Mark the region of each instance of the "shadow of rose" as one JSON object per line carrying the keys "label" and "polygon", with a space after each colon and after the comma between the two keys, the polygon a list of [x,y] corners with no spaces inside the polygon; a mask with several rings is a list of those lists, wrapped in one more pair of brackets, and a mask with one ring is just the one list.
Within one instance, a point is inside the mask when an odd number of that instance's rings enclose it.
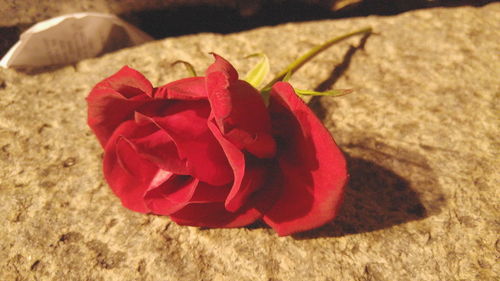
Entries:
{"label": "shadow of rose", "polygon": [[[355,234],[370,232],[425,218],[439,213],[444,203],[444,198],[440,191],[437,181],[428,166],[419,162],[413,163],[405,163],[388,155],[383,148],[381,151],[370,151],[361,146],[356,148],[352,154],[359,154],[364,155],[359,157],[345,153],[350,175],[350,181],[346,187],[344,201],[337,217],[332,221],[321,227],[292,235],[294,239],[300,240],[327,237],[338,237]],[[395,169],[404,168],[410,175],[408,179],[384,166],[390,161],[396,165]],[[264,223],[260,221],[246,227],[248,229],[268,228]],[[348,150],[358,145],[346,144]]]}
{"label": "shadow of rose", "polygon": [[351,178],[349,183],[346,187],[344,202],[338,216],[331,222],[322,227],[293,235],[294,239],[307,239],[323,237],[337,237],[354,234],[374,231],[415,220],[419,220],[429,216],[436,211],[433,207],[427,208],[420,198],[421,195],[411,188],[410,182],[390,170],[371,161],[346,155]]}
{"label": "shadow of rose", "polygon": [[357,138],[350,135],[352,142],[341,145],[347,152],[346,157],[349,166],[350,179],[345,192],[344,202],[338,216],[331,222],[319,228],[293,235],[294,239],[308,239],[322,237],[336,237],[373,231],[416,220],[420,220],[439,213],[446,202],[441,191],[436,177],[424,158],[416,153],[389,146],[378,141],[374,138]]}

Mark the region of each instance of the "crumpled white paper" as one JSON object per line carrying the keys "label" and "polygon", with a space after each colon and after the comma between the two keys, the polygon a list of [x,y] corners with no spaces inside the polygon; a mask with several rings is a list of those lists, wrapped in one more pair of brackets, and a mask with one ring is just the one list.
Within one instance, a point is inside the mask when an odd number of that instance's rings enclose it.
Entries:
{"label": "crumpled white paper", "polygon": [[125,47],[137,45],[153,39],[150,36],[128,23],[111,14],[91,13],[74,13],[39,22],[21,34],[20,39],[7,53],[0,62],[0,66],[7,68],[34,68],[47,66],[62,65],[76,62],[83,59],[96,56]]}

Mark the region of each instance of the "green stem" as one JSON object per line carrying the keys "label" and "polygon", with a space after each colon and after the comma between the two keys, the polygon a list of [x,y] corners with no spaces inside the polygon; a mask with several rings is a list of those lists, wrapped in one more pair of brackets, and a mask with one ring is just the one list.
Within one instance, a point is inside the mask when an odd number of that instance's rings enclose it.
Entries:
{"label": "green stem", "polygon": [[368,34],[372,32],[372,27],[365,27],[365,28],[348,33],[331,39],[325,42],[324,43],[313,48],[290,64],[276,76],[273,80],[263,87],[264,90],[271,88],[275,83],[282,80],[288,73],[292,74],[309,61],[317,55],[331,46],[346,39],[356,35],[363,34]]}

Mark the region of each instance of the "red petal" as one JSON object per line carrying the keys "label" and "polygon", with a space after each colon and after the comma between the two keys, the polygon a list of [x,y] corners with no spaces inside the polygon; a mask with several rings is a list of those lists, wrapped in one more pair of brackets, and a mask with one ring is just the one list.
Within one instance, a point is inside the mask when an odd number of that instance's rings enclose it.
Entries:
{"label": "red petal", "polygon": [[146,103],[150,98],[152,91],[152,87],[148,80],[138,72],[127,67],[123,67],[120,71],[99,83],[92,90],[87,98],[88,108],[88,124],[94,132],[102,146],[105,147],[108,140],[114,131],[122,122],[132,119],[134,110]]}
{"label": "red petal", "polygon": [[209,121],[208,125],[213,134],[222,146],[233,171],[234,177],[233,184],[229,193],[225,201],[225,207],[228,211],[235,212],[245,205],[252,205],[250,198],[255,191],[257,194],[259,189],[267,189],[266,193],[261,192],[268,199],[264,200],[259,197],[258,201],[260,200],[264,202],[256,203],[254,207],[264,210],[270,204],[274,201],[275,188],[277,188],[272,180],[265,179],[267,174],[273,169],[274,164],[264,160],[254,159],[250,156],[245,156],[243,152],[225,138],[213,121]]}
{"label": "red petal", "polygon": [[[172,220],[181,225],[199,226],[206,227],[241,227],[252,223],[261,218],[263,213],[270,209],[280,193],[280,183],[281,177],[278,176],[274,177],[269,177],[265,184],[261,189],[250,196],[245,205],[235,212],[231,212],[227,211],[224,202],[220,202],[220,200],[199,204],[194,203],[196,195],[192,197],[192,203],[170,216]],[[222,199],[220,198],[211,198],[214,199]]]}
{"label": "red petal", "polygon": [[243,178],[245,173],[245,157],[242,151],[240,150],[233,144],[224,138],[218,127],[217,127],[213,121],[209,121],[208,126],[215,137],[218,141],[222,147],[232,169],[233,173],[233,184],[226,200],[225,207],[234,211],[234,206],[232,202],[233,198],[238,194],[242,185]]}
{"label": "red petal", "polygon": [[135,121],[127,121],[117,128],[113,135],[110,139],[105,148],[103,167],[104,175],[109,185],[113,191],[121,200],[124,206],[134,211],[145,213],[149,211],[143,200],[144,193],[148,188],[158,169],[155,165],[141,158],[131,143],[125,138],[136,135],[143,135],[148,133],[150,128],[138,127]]}
{"label": "red petal", "polygon": [[223,202],[217,203],[190,204],[179,211],[171,215],[170,218],[179,225],[184,225],[206,227],[224,227],[228,228],[245,226],[254,222],[263,215],[255,209],[248,209],[242,210],[236,213],[228,212],[225,208]]}
{"label": "red petal", "polygon": [[208,96],[216,122],[226,138],[238,147],[246,150],[258,157],[263,158],[270,158],[274,156],[276,148],[275,143],[271,134],[271,124],[269,114],[261,96],[258,91],[246,82],[241,80],[231,81],[221,72],[212,72],[207,77],[207,90]]}
{"label": "red petal", "polygon": [[152,97],[153,88],[150,82],[139,72],[127,66],[123,66],[118,72],[98,83],[93,89],[100,89],[113,90],[119,93],[126,98],[131,98],[135,96],[145,94]]}
{"label": "red petal", "polygon": [[179,176],[173,175],[160,185],[150,189],[145,193],[144,200],[149,209],[155,214],[164,215],[169,215],[183,208],[188,204],[194,193],[199,181],[188,176]]}
{"label": "red petal", "polygon": [[[231,113],[233,111],[232,106],[233,106],[230,92],[228,91],[229,83],[228,78],[221,72],[216,72],[208,75],[206,82],[207,92],[212,111],[215,116],[217,121],[221,121],[228,117]],[[224,131],[223,124],[219,124]]]}
{"label": "red petal", "polygon": [[230,81],[234,81],[238,80],[238,74],[235,68],[226,60],[220,56],[214,53],[211,54],[215,57],[215,62],[207,68],[205,74],[207,77],[212,73],[216,72],[220,72],[224,74],[228,79]]}
{"label": "red petal", "polygon": [[180,157],[187,159],[190,170],[190,174],[202,181],[214,185],[224,185],[230,182],[233,178],[231,168],[224,152],[219,144],[207,127],[207,120],[210,109],[207,103],[203,101],[183,101],[181,102],[175,102],[166,109],[163,117],[153,117],[154,122],[169,134],[176,144]]}
{"label": "red petal", "polygon": [[156,164],[161,169],[178,174],[188,175],[189,172],[186,161],[179,157],[176,145],[168,134],[163,130],[158,129],[157,131],[145,137],[131,140],[134,144],[138,153],[148,160]]}
{"label": "red petal", "polygon": [[190,201],[190,203],[205,203],[224,202],[228,195],[230,190],[230,186],[214,186],[201,182],[200,181],[193,196]]}
{"label": "red petal", "polygon": [[343,196],[344,186],[348,178],[344,157],[327,130],[308,107],[298,98],[293,89],[288,83],[280,82],[274,85],[271,92],[270,109],[273,126],[280,132],[278,138],[278,158],[284,181],[284,188],[283,193],[271,210],[265,214],[264,221],[274,229],[281,236],[318,227],[333,219],[336,215]]}
{"label": "red petal", "polygon": [[205,77],[191,77],[172,82],[160,87],[155,90],[154,97],[156,99],[163,99],[161,98],[170,99],[195,100],[200,99],[206,99],[207,95],[205,87]]}
{"label": "red petal", "polygon": [[257,190],[262,187],[266,174],[266,167],[255,165],[247,165],[247,166],[243,180],[239,188],[234,191],[236,192],[231,192],[227,198],[226,205],[226,209],[233,212],[236,211],[244,205],[248,200],[251,194]]}

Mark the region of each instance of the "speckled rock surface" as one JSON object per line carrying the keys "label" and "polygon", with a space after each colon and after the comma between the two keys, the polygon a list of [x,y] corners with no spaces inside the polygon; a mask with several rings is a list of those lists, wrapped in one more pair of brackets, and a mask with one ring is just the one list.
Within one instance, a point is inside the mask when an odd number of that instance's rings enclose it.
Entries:
{"label": "speckled rock surface", "polygon": [[[356,280],[495,280],[500,274],[498,259],[500,253],[498,176],[500,71],[500,3],[494,3],[481,8],[442,8],[410,12],[396,16],[322,21],[284,25],[225,36],[205,34],[163,40],[110,54],[51,72],[30,75],[0,69],[0,222],[0,280]],[[348,157],[352,179],[348,187],[344,207],[336,220],[319,229],[289,237],[278,238],[273,231],[260,225],[235,229],[202,229],[178,226],[164,217],[138,214],[125,209],[105,184],[101,171],[102,150],[86,125],[86,106],[84,98],[95,83],[127,64],[140,70],[156,85],[183,77],[183,67],[169,65],[179,59],[190,61],[201,71],[211,62],[208,51],[215,51],[231,60],[243,74],[254,61],[242,57],[260,50],[268,54],[276,72],[315,43],[365,25],[372,25],[377,33],[364,40],[364,49],[358,47],[361,38],[353,38],[327,51],[298,72],[291,82],[298,88],[354,88],[357,92],[346,97],[313,99],[309,104],[324,121]]]}

